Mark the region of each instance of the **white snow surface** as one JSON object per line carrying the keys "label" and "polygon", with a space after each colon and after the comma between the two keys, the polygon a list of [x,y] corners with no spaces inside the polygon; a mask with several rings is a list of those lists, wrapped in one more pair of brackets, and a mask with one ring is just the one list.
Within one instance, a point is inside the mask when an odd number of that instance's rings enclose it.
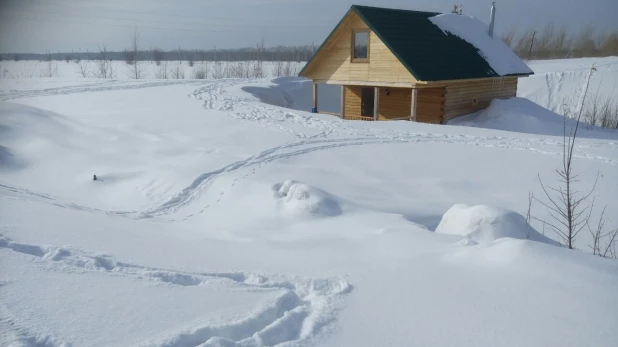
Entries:
{"label": "white snow surface", "polygon": [[[528,226],[522,216],[528,208],[528,193],[543,197],[537,175],[551,182],[562,159],[562,122],[545,122],[538,131],[395,122],[356,122],[308,112],[312,83],[299,78],[198,80],[85,80],[78,78],[0,79],[0,346],[489,346],[614,346],[618,336],[618,301],[612,289],[618,287],[618,262],[587,254],[590,237],[584,232],[576,239],[577,252],[548,243],[557,236],[534,219]],[[592,183],[599,174],[595,204],[615,212],[618,193],[618,143],[605,132],[592,128],[575,143],[574,169],[579,173],[578,190]],[[338,107],[340,89],[320,88],[321,109]],[[545,209],[533,202],[532,214],[541,220],[551,218]],[[520,84],[522,93],[532,95],[526,86],[538,87],[535,81]],[[534,107],[517,107],[541,119]],[[612,212],[605,227],[618,227]],[[588,64],[574,59],[573,69]],[[508,102],[492,106],[508,110]]]}
{"label": "white snow surface", "polygon": [[530,74],[534,72],[498,37],[490,37],[488,33],[488,26],[477,19],[471,16],[448,13],[449,14],[441,14],[430,18],[430,21],[441,29],[446,34],[451,34],[457,36],[471,44],[479,50],[481,55],[498,75],[503,76],[511,74]]}
{"label": "white snow surface", "polygon": [[529,225],[523,216],[511,210],[500,208],[481,205],[474,206],[470,206],[463,204],[456,204],[445,213],[435,231],[436,233],[460,235],[464,237],[463,243],[466,244],[490,243],[502,238],[525,239],[555,245],[559,244],[546,237],[535,230]]}

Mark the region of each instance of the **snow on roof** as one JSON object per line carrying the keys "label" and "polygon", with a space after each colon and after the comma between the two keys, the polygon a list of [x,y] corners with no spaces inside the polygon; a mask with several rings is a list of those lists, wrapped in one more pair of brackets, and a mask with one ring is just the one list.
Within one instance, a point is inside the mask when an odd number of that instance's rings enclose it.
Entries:
{"label": "snow on roof", "polygon": [[452,34],[468,42],[477,48],[495,72],[502,76],[512,74],[530,74],[534,72],[503,42],[499,39],[494,37],[490,37],[488,33],[488,26],[474,17],[456,14],[440,14],[429,18],[432,23],[440,28],[443,32]]}

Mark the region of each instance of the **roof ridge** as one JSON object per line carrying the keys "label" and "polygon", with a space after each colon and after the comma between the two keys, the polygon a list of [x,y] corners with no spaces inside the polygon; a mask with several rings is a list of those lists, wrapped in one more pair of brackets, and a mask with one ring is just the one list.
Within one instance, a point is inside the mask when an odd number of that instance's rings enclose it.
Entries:
{"label": "roof ridge", "polygon": [[436,15],[444,14],[440,12],[423,11],[415,10],[403,9],[391,8],[381,7],[362,5],[357,5],[353,4],[350,9],[374,9],[391,11],[400,12],[409,12],[421,14]]}

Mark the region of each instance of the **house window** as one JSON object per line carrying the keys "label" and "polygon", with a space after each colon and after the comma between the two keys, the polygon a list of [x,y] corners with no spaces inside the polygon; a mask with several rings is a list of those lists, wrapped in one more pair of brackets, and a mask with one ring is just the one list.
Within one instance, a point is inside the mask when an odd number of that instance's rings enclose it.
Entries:
{"label": "house window", "polygon": [[352,44],[352,62],[368,62],[369,44],[369,32],[370,31],[366,30],[353,31]]}

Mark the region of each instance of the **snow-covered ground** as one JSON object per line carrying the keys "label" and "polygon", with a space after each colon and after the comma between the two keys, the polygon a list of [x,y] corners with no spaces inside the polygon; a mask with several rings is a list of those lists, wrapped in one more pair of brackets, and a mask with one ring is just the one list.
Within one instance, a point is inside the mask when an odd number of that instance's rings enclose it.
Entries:
{"label": "snow-covered ground", "polygon": [[[206,80],[98,80],[73,77],[0,79],[0,345],[21,346],[455,346],[614,346],[618,336],[618,294],[618,262],[588,254],[589,235],[584,232],[577,239],[578,252],[554,246],[555,235],[539,223],[525,224],[529,192],[542,196],[537,174],[551,183],[562,158],[561,124],[549,113],[536,115],[535,106],[518,99],[492,105],[510,112],[497,125],[478,114],[464,126],[419,124],[411,122],[357,122],[308,113],[311,85],[299,78]],[[617,228],[618,133],[590,128],[576,142],[574,167],[583,190],[599,173],[595,204],[612,210],[606,228]],[[576,72],[558,88],[541,87],[549,71],[576,69],[589,63],[576,60],[556,63],[534,62],[531,66],[538,74],[520,83],[520,96],[541,100],[550,89],[557,99],[585,82]],[[337,108],[339,89],[320,88],[321,109]],[[618,80],[614,64],[596,81],[596,71],[591,83]],[[514,112],[524,112],[528,125],[512,130]],[[551,218],[543,207],[534,202],[531,213],[540,219]]]}

